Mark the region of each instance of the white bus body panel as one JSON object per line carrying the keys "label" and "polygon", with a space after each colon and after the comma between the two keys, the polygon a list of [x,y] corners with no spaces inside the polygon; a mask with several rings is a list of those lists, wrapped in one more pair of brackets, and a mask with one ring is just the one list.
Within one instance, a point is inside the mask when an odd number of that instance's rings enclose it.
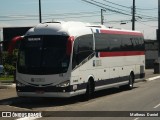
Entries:
{"label": "white bus body panel", "polygon": [[[21,92],[17,91],[18,96],[22,96],[41,97],[69,97],[77,95],[84,94],[86,91],[86,87],[83,89],[78,89],[78,86],[83,84],[86,85],[90,77],[92,77],[97,84],[100,81],[106,81],[111,79],[118,78],[125,76],[129,76],[132,71],[135,75],[144,72],[145,64],[145,56],[143,55],[139,55],[137,56],[129,56],[103,57],[95,56],[86,62],[82,65],[73,70],[72,69],[71,62],[67,73],[54,75],[29,75],[21,74],[17,72],[16,79],[23,84],[33,86],[37,84],[39,85],[38,87],[49,84],[49,86],[55,86],[67,80],[70,80],[70,86],[71,84],[74,90],[75,91],[69,92],[64,91],[62,92],[46,92],[42,93],[30,92]],[[90,25],[79,22],[67,22],[69,23],[61,22],[63,23],[58,23],[54,24],[50,23],[50,24],[47,23],[41,24],[36,27],[31,29],[27,32],[25,36],[30,35],[59,35],[74,36],[75,39],[80,36],[88,34],[92,34],[94,35],[92,32],[92,30],[95,34],[96,30],[91,28],[93,27],[86,27],[86,25]],[[95,91],[101,90],[102,89],[109,88],[114,86],[118,86],[128,84],[128,81],[123,81],[115,83],[107,84],[99,86],[95,86]],[[140,70],[141,66],[144,66],[143,70]],[[72,56],[71,54],[71,58],[72,60]]]}

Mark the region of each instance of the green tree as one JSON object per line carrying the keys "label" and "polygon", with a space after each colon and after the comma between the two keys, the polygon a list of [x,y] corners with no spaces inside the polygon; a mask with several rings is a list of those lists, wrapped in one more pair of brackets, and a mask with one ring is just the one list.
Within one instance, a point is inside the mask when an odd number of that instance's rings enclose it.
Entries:
{"label": "green tree", "polygon": [[4,68],[4,74],[13,75],[14,75],[14,73],[16,69],[16,65],[17,59],[18,51],[16,48],[13,52],[13,54],[9,54],[7,51],[3,51],[2,54],[2,60]]}

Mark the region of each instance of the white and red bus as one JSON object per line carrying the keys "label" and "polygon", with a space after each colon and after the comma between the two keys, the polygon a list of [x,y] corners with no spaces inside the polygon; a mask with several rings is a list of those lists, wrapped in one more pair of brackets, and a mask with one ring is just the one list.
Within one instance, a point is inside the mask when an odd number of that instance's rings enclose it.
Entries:
{"label": "white and red bus", "polygon": [[145,65],[144,44],[143,35],[141,32],[124,30],[113,29],[109,29],[104,26],[92,26],[88,24],[80,22],[53,22],[51,23],[44,23],[40,24],[35,27],[30,29],[23,37],[18,37],[21,41],[19,50],[17,66],[16,77],[16,88],[18,96],[41,97],[69,97],[82,94],[85,94],[89,97],[96,91],[117,86],[124,86],[133,89],[133,83],[137,80],[144,78],[145,74]]}

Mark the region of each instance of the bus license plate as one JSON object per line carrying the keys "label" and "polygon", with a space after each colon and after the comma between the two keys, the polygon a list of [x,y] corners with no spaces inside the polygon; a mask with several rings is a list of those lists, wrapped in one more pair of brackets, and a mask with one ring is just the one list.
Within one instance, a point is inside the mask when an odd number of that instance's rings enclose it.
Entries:
{"label": "bus license plate", "polygon": [[44,91],[38,91],[40,90],[36,91],[37,94],[44,94]]}
{"label": "bus license plate", "polygon": [[43,78],[31,78],[31,82],[45,82],[45,79]]}

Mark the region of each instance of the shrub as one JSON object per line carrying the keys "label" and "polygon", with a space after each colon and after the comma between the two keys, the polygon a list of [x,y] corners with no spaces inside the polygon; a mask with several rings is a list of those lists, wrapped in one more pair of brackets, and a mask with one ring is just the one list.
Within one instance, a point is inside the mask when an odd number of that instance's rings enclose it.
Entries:
{"label": "shrub", "polygon": [[3,70],[4,74],[13,75],[14,75],[16,68],[16,64],[17,60],[18,50],[17,49],[13,51],[13,54],[9,54],[7,51],[3,51],[2,54],[2,60],[4,68],[4,72]]}

